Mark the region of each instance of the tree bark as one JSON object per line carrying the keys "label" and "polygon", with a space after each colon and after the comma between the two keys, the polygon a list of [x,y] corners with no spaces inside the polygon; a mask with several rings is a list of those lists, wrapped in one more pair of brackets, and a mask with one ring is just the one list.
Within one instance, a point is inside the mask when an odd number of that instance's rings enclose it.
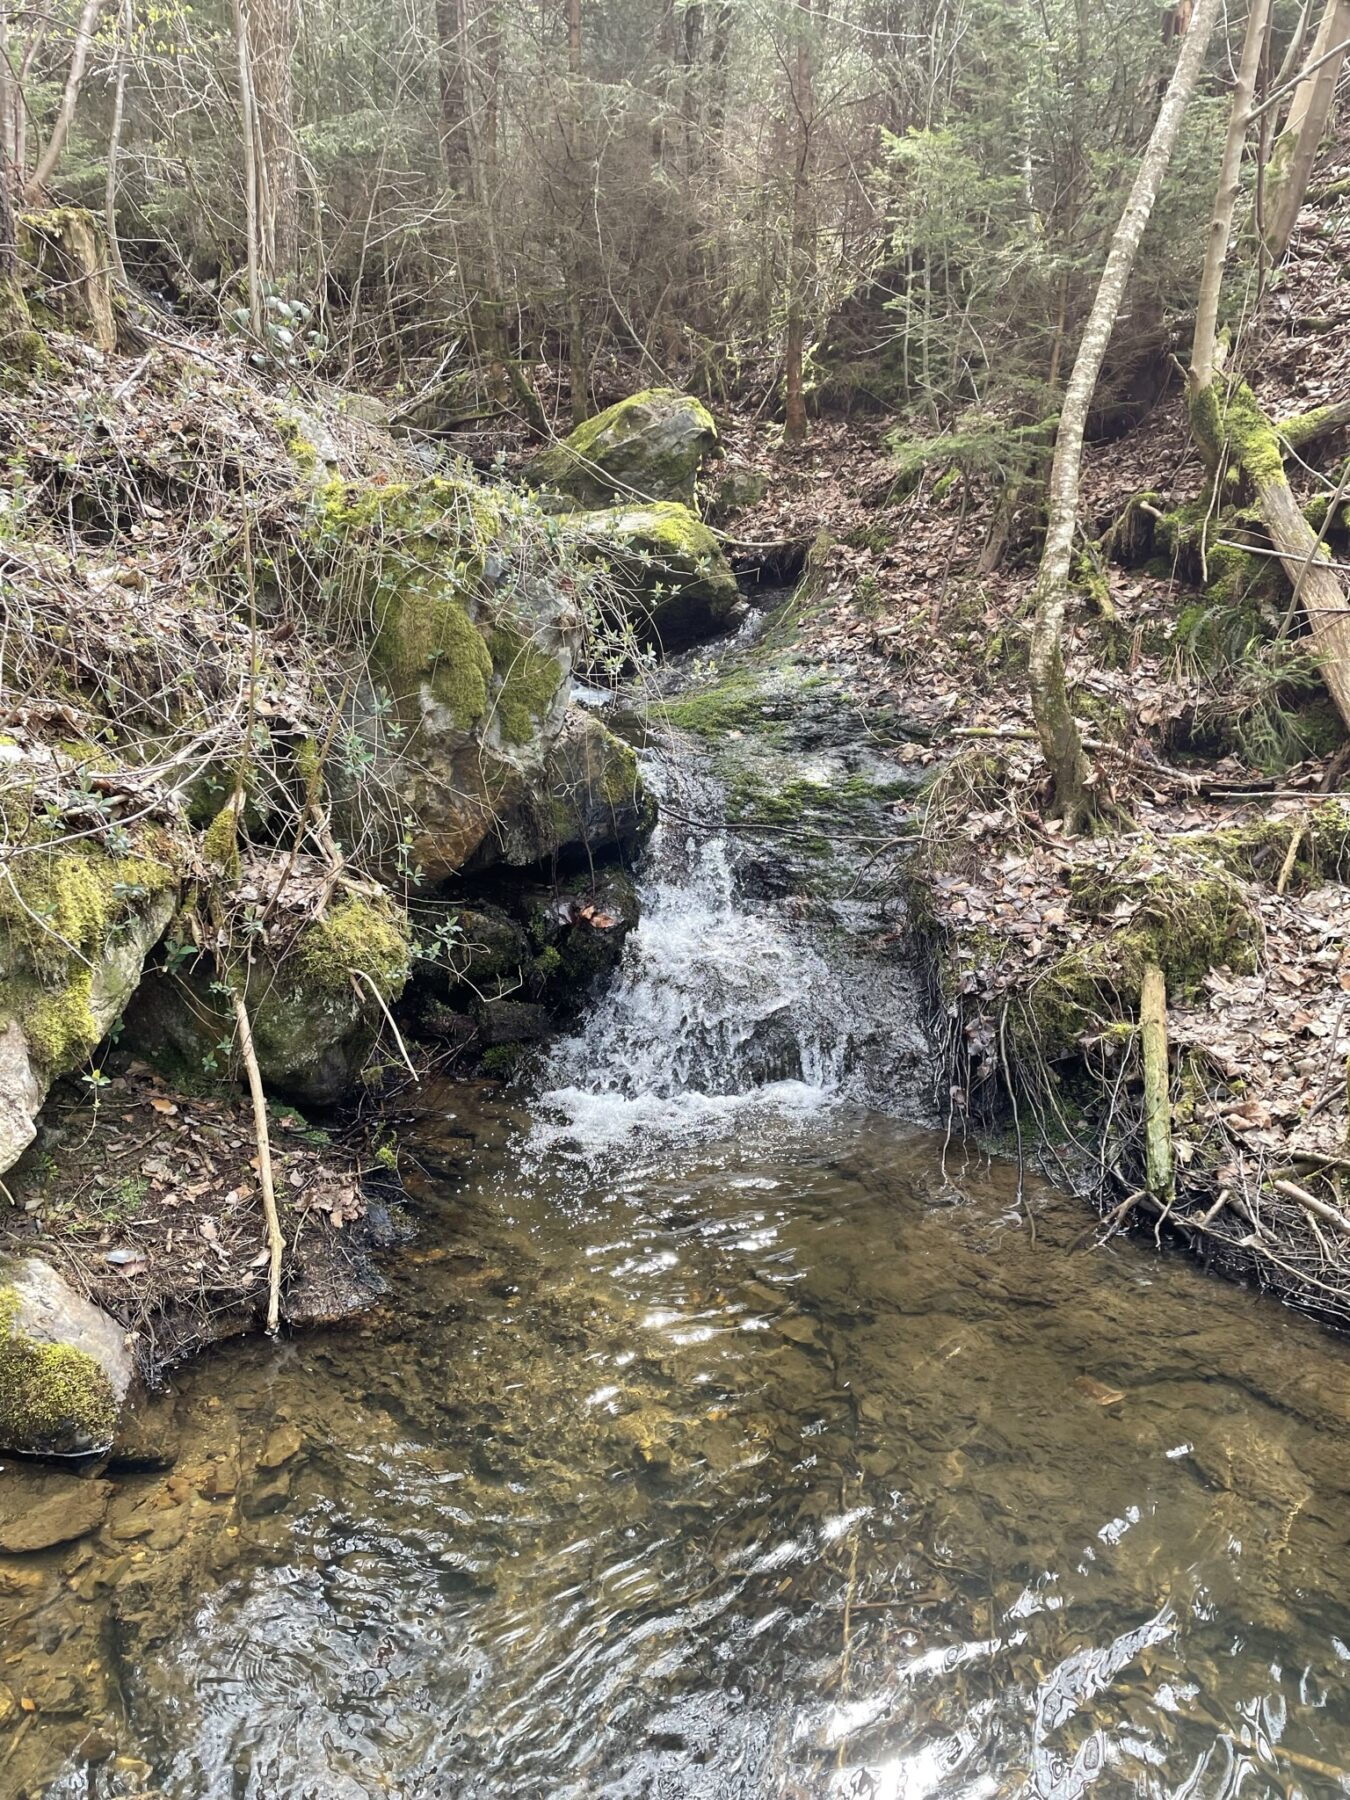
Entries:
{"label": "tree bark", "polygon": [[263,330],[263,300],[262,285],[264,260],[260,233],[261,221],[255,94],[246,0],[233,0],[233,19],[240,93],[246,220],[246,248],[249,322],[254,336],[261,339]]}
{"label": "tree bark", "polygon": [[1309,72],[1296,88],[1287,120],[1274,146],[1265,178],[1263,233],[1265,248],[1272,261],[1278,263],[1285,254],[1301,209],[1327,123],[1346,52],[1342,47],[1350,34],[1350,0],[1329,0],[1305,66]]}
{"label": "tree bark", "polygon": [[27,196],[34,201],[40,197],[55,168],[72,122],[83,80],[89,49],[104,0],[85,0],[77,26],[72,55],[60,107],[50,135],[27,187]]}
{"label": "tree bark", "polygon": [[1203,451],[1216,469],[1225,457],[1233,457],[1250,482],[1255,504],[1308,621],[1322,676],[1344,722],[1350,730],[1350,601],[1324,544],[1309,524],[1293,494],[1284,469],[1278,435],[1245,383],[1221,401],[1214,383],[1199,404],[1192,402],[1192,420]]}
{"label": "tree bark", "polygon": [[1070,831],[1077,829],[1098,810],[1091,791],[1092,773],[1070,705],[1064,667],[1064,627],[1077,516],[1082,448],[1090,404],[1124,293],[1220,9],[1221,0],[1198,0],[1121,219],[1116,229],[1062,403],[1049,483],[1047,534],[1037,581],[1030,663],[1030,686],[1035,723],[1053,783],[1053,810]]}
{"label": "tree bark", "polygon": [[565,124],[565,134],[569,165],[572,217],[564,223],[569,235],[565,242],[563,262],[568,290],[566,298],[567,338],[571,418],[575,428],[589,416],[589,384],[590,362],[582,300],[586,261],[584,246],[588,236],[586,221],[589,190],[580,86],[582,70],[582,0],[566,0],[566,14],[569,86]]}
{"label": "tree bark", "polygon": [[[811,46],[805,34],[797,35],[792,66],[791,99],[796,121],[796,142],[793,167],[785,351],[785,393],[784,440],[794,445],[803,442],[808,432],[803,389],[803,369],[807,293],[813,269],[815,236],[812,214],[812,136],[814,104]],[[809,16],[814,0],[800,0]]]}
{"label": "tree bark", "polygon": [[251,0],[249,12],[258,155],[264,277],[273,281],[292,282],[298,270],[299,200],[294,112],[293,67],[299,31],[298,0]]}
{"label": "tree bark", "polygon": [[465,199],[473,199],[473,157],[471,144],[467,70],[468,26],[465,0],[435,0],[440,97],[439,126],[440,150],[446,177],[454,191]]}
{"label": "tree bark", "polygon": [[119,177],[119,162],[124,115],[125,93],[132,42],[132,0],[119,0],[113,110],[109,134],[104,204],[105,226],[111,263],[118,278],[125,283],[126,273],[121,254],[116,215]]}
{"label": "tree bark", "polygon": [[1224,268],[1228,254],[1234,214],[1241,186],[1242,161],[1248,132],[1258,70],[1268,31],[1271,0],[1252,0],[1235,87],[1197,303],[1190,373],[1190,382],[1203,388],[1213,377],[1217,345],[1217,322]]}

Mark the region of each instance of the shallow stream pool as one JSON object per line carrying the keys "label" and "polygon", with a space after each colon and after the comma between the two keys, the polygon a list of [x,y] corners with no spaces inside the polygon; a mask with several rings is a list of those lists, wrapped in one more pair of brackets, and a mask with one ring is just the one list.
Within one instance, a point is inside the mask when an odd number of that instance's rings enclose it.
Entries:
{"label": "shallow stream pool", "polygon": [[1082,1247],[1083,1210],[1046,1188],[1028,1194],[1036,1233],[1016,1210],[1013,1172],[946,1157],[941,1138],[847,1107],[747,1106],[728,1130],[574,1159],[556,1138],[530,1152],[528,1119],[447,1087],[416,1133],[423,1237],[402,1259],[387,1312],[361,1332],[222,1351],[178,1380],[178,1467],[124,1478],[100,1539],[3,1570],[8,1656],[27,1676],[37,1646],[76,1701],[39,1712],[11,1764],[8,1792],[210,1800],[636,1796],[1321,1795],[1350,1792],[1350,1367],[1340,1341],[1138,1242]]}

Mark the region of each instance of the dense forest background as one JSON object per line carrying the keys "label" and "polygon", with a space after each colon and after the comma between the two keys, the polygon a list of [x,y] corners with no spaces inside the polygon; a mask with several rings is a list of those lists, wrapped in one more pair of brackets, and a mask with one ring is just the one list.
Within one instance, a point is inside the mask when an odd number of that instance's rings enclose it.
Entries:
{"label": "dense forest background", "polygon": [[[560,412],[579,419],[641,378],[781,410],[796,435],[816,407],[884,409],[925,430],[961,428],[975,458],[1015,460],[1019,431],[1052,417],[1130,177],[1151,128],[1184,19],[1155,0],[1008,5],[995,0],[560,0],[539,6],[516,0],[205,0],[58,0],[54,7],[0,7],[2,146],[19,199],[45,192],[105,214],[129,275],[176,310],[261,331],[274,353],[399,392],[434,427],[505,403],[536,431]],[[1148,398],[1167,374],[1169,311],[1192,304],[1238,46],[1215,40],[1109,356],[1100,423]],[[1281,3],[1265,51],[1267,86],[1306,43],[1309,18]]]}

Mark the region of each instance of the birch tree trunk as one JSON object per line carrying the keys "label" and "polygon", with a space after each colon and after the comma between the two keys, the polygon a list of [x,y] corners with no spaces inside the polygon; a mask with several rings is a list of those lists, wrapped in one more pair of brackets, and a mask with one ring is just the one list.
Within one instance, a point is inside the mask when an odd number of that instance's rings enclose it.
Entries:
{"label": "birch tree trunk", "polygon": [[1097,809],[1092,791],[1093,775],[1070,704],[1064,665],[1064,628],[1077,517],[1082,448],[1090,403],[1131,272],[1220,10],[1221,0],[1198,0],[1135,180],[1115,234],[1063,398],[1048,489],[1048,525],[1035,593],[1035,612],[1030,661],[1030,688],[1035,723],[1053,784],[1052,812],[1073,832],[1087,822]]}
{"label": "birch tree trunk", "polygon": [[1242,161],[1252,112],[1257,75],[1268,32],[1271,0],[1252,0],[1235,87],[1198,298],[1189,379],[1194,388],[1204,388],[1213,377],[1216,360],[1218,311],[1236,204],[1240,192]]}
{"label": "birch tree trunk", "polygon": [[803,387],[804,345],[808,290],[813,270],[815,242],[812,185],[813,74],[811,45],[806,35],[814,0],[799,0],[807,15],[807,25],[798,27],[791,74],[791,98],[796,120],[796,143],[793,168],[785,352],[785,396],[784,435],[786,443],[803,443],[807,432]]}
{"label": "birch tree trunk", "polygon": [[1287,250],[1309,183],[1320,143],[1325,133],[1350,34],[1350,0],[1328,0],[1306,66],[1308,72],[1295,89],[1287,121],[1275,143],[1266,174],[1262,230],[1265,247],[1273,263],[1278,263]]}
{"label": "birch tree trunk", "polygon": [[27,194],[30,199],[39,198],[55,168],[72,122],[83,80],[89,50],[102,6],[102,0],[85,0],[77,27],[70,65],[60,107],[50,135],[27,187]]}

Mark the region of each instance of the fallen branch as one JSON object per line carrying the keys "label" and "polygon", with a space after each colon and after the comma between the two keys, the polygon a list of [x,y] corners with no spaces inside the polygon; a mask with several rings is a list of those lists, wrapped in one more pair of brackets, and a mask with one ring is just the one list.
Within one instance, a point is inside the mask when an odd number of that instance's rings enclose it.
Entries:
{"label": "fallen branch", "polygon": [[1149,963],[1143,973],[1140,1004],[1140,1026],[1143,1059],[1146,1172],[1148,1192],[1171,1203],[1175,1190],[1170,1111],[1170,1081],[1166,1018],[1166,991],[1164,973],[1157,964]]}
{"label": "fallen branch", "polygon": [[234,1006],[241,1056],[247,1074],[253,1109],[260,1181],[270,1257],[269,1270],[269,1293],[266,1328],[270,1335],[276,1335],[279,1323],[279,1293],[284,1242],[280,1227],[275,1196],[266,1107],[260,1072],[247,1011],[242,995],[235,993]]}
{"label": "fallen branch", "polygon": [[1336,1227],[1345,1235],[1350,1236],[1350,1221],[1331,1204],[1322,1200],[1301,1186],[1287,1179],[1276,1179],[1273,1184],[1276,1191],[1291,1199],[1308,1211]]}
{"label": "fallen branch", "polygon": [[394,1037],[401,1057],[415,1084],[420,1085],[420,1079],[410,1057],[399,1029],[387,1004],[376,983],[367,971],[350,968],[348,972],[355,986],[358,979],[365,981],[384,1015]]}

